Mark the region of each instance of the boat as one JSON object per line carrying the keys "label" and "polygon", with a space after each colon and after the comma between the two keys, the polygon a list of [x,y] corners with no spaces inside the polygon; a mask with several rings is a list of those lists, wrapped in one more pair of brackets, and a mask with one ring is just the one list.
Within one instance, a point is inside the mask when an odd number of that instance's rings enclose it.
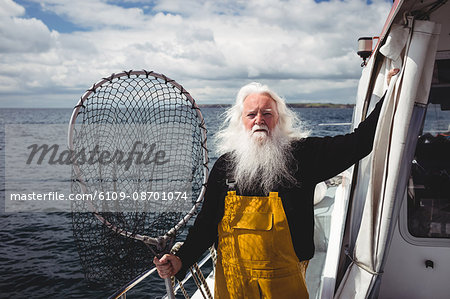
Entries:
{"label": "boat", "polygon": [[[360,122],[378,100],[385,94],[385,102],[379,120],[372,153],[353,168],[348,179],[344,181],[342,198],[335,198],[335,204],[343,204],[343,217],[333,217],[328,250],[318,298],[448,298],[450,290],[450,172],[450,3],[446,1],[405,1],[397,0],[393,5],[376,45],[363,69],[358,89],[353,121],[355,125]],[[387,87],[386,74],[391,68],[399,68],[400,72]]]}
{"label": "boat", "polygon": [[[352,126],[356,127],[368,115],[380,98],[385,97],[377,129],[372,153],[339,176],[338,184],[328,182],[327,188],[319,187],[315,208],[315,232],[316,252],[308,267],[307,282],[311,298],[327,299],[332,298],[448,298],[450,293],[450,73],[450,2],[441,0],[395,0],[379,37],[365,37],[358,40],[362,48],[358,51],[363,59],[362,68]],[[213,298],[214,271],[206,275],[194,275],[198,288],[191,298]],[[387,72],[393,68],[399,68],[400,72],[387,83]],[[199,261],[200,266],[215,258],[213,252]],[[124,294],[129,285],[111,297],[118,297]],[[191,275],[178,285],[174,289],[179,289]]]}

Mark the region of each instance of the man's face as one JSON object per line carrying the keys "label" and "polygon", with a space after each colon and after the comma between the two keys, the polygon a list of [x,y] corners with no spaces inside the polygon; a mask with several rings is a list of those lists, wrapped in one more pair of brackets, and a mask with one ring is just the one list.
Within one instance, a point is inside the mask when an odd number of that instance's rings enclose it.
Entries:
{"label": "man's face", "polygon": [[265,134],[266,136],[270,134],[276,126],[279,118],[276,103],[268,94],[254,93],[247,96],[244,101],[243,106],[243,110],[242,119],[245,129],[253,134]]}

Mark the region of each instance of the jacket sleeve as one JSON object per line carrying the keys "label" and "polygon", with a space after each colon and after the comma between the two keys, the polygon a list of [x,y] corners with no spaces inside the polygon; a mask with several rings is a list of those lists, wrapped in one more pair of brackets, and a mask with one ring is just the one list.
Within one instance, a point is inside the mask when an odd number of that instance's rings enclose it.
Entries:
{"label": "jacket sleeve", "polygon": [[223,156],[216,162],[209,176],[206,190],[202,207],[193,225],[190,229],[185,241],[176,254],[182,260],[182,269],[175,275],[179,280],[183,279],[187,271],[217,239],[218,231],[218,225],[223,216],[224,206],[224,201],[226,190],[224,187],[224,175]]}
{"label": "jacket sleeve", "polygon": [[316,137],[306,138],[301,146],[306,150],[299,151],[298,161],[300,161],[300,169],[308,170],[301,175],[313,183],[317,183],[328,179],[337,175],[357,162],[366,156],[372,151],[374,138],[380,112],[384,98],[384,96],[377,104],[372,112],[352,133],[344,135],[340,135],[332,137]]}

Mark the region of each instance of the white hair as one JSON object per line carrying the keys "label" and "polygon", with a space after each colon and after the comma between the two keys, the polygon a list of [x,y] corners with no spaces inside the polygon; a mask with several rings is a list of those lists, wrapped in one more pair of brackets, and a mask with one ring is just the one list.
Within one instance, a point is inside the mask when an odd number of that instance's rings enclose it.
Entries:
{"label": "white hair", "polygon": [[296,180],[293,175],[296,170],[292,151],[292,147],[289,138],[282,136],[279,128],[275,127],[270,136],[263,134],[256,136],[249,131],[235,137],[234,142],[235,148],[230,157],[232,163],[229,171],[233,171],[233,177],[242,192],[260,190],[264,193],[267,194],[278,186],[295,184]]}
{"label": "white hair", "polygon": [[267,94],[275,101],[279,116],[277,126],[281,134],[292,140],[304,138],[308,136],[308,132],[301,130],[300,121],[294,112],[288,108],[285,101],[276,93],[269,89],[269,87],[256,82],[252,82],[242,87],[239,91],[237,95],[235,104],[225,112],[225,120],[222,125],[220,130],[215,135],[215,141],[218,153],[222,154],[233,151],[233,138],[234,140],[237,134],[242,134],[243,130],[242,115],[244,102],[247,96],[251,94]]}
{"label": "white hair", "polygon": [[[231,164],[230,169],[241,191],[249,191],[258,189],[266,193],[270,192],[277,186],[297,183],[292,172],[297,170],[293,168],[292,140],[306,137],[307,133],[299,129],[299,120],[293,111],[288,108],[284,100],[265,85],[258,83],[251,83],[241,88],[237,95],[236,102],[230,109],[225,112],[226,117],[221,129],[216,135],[216,146],[219,154],[230,153]],[[260,134],[253,134],[245,129],[242,119],[243,107],[246,97],[254,93],[268,95],[275,101],[278,113],[278,121],[270,135]]]}

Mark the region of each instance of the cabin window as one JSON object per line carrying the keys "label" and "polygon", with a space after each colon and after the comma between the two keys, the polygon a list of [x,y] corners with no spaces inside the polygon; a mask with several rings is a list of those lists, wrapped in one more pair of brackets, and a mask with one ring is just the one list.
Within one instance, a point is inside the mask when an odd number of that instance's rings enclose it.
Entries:
{"label": "cabin window", "polygon": [[445,238],[450,239],[450,59],[436,60],[429,102],[426,111],[422,132],[418,139],[415,155],[411,168],[411,173],[407,196],[407,222],[409,234],[417,238]]}

